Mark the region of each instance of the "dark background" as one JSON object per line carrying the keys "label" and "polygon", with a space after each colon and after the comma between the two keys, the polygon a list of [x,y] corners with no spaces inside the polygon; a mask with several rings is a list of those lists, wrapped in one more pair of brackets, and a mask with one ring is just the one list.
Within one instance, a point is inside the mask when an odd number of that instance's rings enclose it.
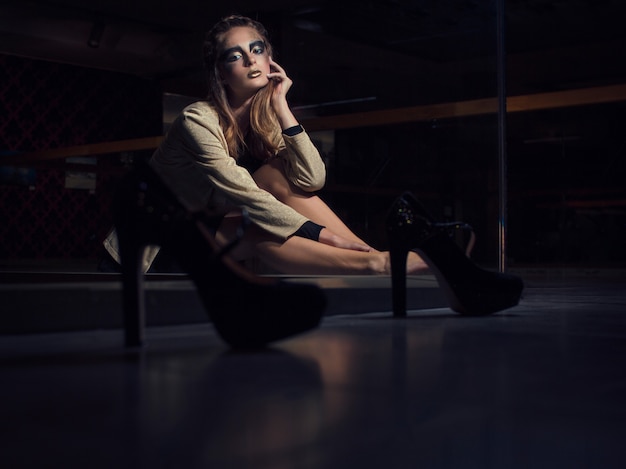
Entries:
{"label": "dark background", "polygon": [[[348,114],[350,125],[330,133],[334,145],[324,150],[330,180],[322,195],[356,231],[381,248],[385,247],[382,220],[395,194],[410,188],[442,219],[467,219],[479,233],[474,258],[487,265],[496,265],[498,252],[498,119],[494,112],[361,127],[358,117],[371,111],[390,110],[495,97],[497,93],[496,1],[447,0],[345,1],[230,1],[227,8],[208,1],[134,1],[61,0],[1,2],[0,7],[0,153],[5,156],[83,144],[159,135],[182,102],[204,97],[200,47],[204,31],[220,17],[233,11],[257,18],[269,27],[277,58],[295,81],[289,99],[302,120]],[[544,266],[623,267],[626,263],[626,231],[624,95],[603,102],[509,113],[506,118],[508,169],[508,266]],[[509,0],[505,2],[506,88],[508,96],[590,89],[625,84],[626,3],[616,0]],[[150,151],[101,155],[97,157],[95,190],[67,189],[63,160],[38,164],[24,181],[5,177],[0,187],[0,260],[97,260],[101,242],[111,224],[109,205],[113,187],[130,159],[149,156]]]}

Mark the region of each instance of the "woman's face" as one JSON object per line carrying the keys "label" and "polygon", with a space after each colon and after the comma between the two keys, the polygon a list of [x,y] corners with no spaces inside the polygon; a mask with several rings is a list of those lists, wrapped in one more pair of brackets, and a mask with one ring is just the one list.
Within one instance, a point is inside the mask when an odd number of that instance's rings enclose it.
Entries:
{"label": "woman's face", "polygon": [[270,59],[265,41],[252,27],[234,27],[224,34],[223,41],[223,48],[220,59],[220,67],[221,77],[226,86],[230,99],[243,100],[250,98],[260,89],[266,86],[270,80],[266,77],[270,70]]}

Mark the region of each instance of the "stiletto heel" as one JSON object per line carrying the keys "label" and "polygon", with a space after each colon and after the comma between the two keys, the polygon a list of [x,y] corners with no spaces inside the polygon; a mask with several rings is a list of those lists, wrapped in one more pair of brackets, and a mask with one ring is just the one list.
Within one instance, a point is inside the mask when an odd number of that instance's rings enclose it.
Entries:
{"label": "stiletto heel", "polygon": [[123,261],[121,271],[123,288],[122,293],[123,316],[125,336],[125,343],[127,347],[141,346],[143,343],[143,333],[145,322],[145,310],[144,297],[143,274],[141,267],[142,254],[143,250],[135,242],[136,240],[126,237],[126,233],[121,236],[118,230],[118,237],[120,240],[120,256]]}
{"label": "stiletto heel", "polygon": [[115,221],[122,265],[124,321],[127,345],[133,346],[142,344],[144,322],[143,275],[140,268],[145,245],[157,245],[167,249],[193,281],[206,310],[218,333],[230,346],[241,348],[254,348],[310,330],[319,324],[326,304],[325,294],[315,285],[292,283],[275,279],[258,277],[245,269],[228,256],[228,251],[237,244],[237,239],[220,250],[213,235],[223,217],[208,211],[193,213],[187,212],[155,173],[147,165],[133,171],[124,179],[117,193],[115,205]]}
{"label": "stiletto heel", "polygon": [[406,279],[407,275],[406,270],[408,252],[415,247],[415,237],[426,237],[432,229],[430,221],[418,225],[414,221],[414,215],[407,203],[400,196],[395,202],[387,216],[387,233],[389,240],[389,249],[391,269],[392,293],[392,306],[393,316],[397,318],[406,317]]}
{"label": "stiletto heel", "polygon": [[[149,244],[161,245],[165,237],[166,220],[174,220],[177,210],[173,202],[166,203],[169,197],[162,197],[158,204],[156,200],[146,201],[149,171],[143,167],[132,171],[119,183],[114,200],[114,223],[118,240],[121,263],[123,319],[126,347],[142,346],[144,341],[145,310],[144,275],[142,267],[145,247]],[[152,197],[157,197],[156,188],[152,188]],[[153,208],[160,204],[159,211]]]}
{"label": "stiletto heel", "polygon": [[[509,274],[487,271],[475,265],[451,239],[446,229],[449,225],[438,225],[413,196],[409,193],[405,193],[396,200],[388,214],[387,221],[387,231],[391,250],[416,250],[432,270],[449,303],[450,308],[463,315],[487,315],[517,305],[523,290],[523,283],[521,279]],[[395,318],[405,315],[406,292],[396,283],[406,283],[406,275],[398,273],[406,270],[406,258],[390,255],[392,266],[392,286]],[[403,264],[394,266],[394,262]],[[396,297],[403,294],[403,298]]]}

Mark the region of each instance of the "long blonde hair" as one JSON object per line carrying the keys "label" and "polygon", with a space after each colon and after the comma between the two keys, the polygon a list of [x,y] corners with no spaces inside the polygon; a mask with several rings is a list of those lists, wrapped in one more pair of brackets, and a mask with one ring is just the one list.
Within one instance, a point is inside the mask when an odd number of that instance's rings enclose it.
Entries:
{"label": "long blonde hair", "polygon": [[223,47],[223,39],[226,32],[235,27],[249,27],[254,29],[265,42],[268,54],[272,56],[272,48],[265,28],[261,23],[243,16],[233,15],[224,18],[214,25],[207,34],[203,46],[203,52],[208,82],[208,101],[214,106],[218,113],[221,127],[226,138],[230,155],[236,159],[247,150],[253,156],[260,159],[265,159],[277,153],[280,141],[280,129],[277,118],[270,101],[272,90],[271,85],[266,86],[258,91],[252,100],[250,112],[250,127],[252,132],[248,136],[247,141],[233,114],[228,101],[225,87],[220,76],[220,60]]}

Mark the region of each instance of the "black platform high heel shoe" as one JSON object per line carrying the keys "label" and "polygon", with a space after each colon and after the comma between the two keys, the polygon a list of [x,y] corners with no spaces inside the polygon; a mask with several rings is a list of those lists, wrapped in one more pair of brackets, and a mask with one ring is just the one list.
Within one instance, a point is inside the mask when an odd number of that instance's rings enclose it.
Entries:
{"label": "black platform high heel shoe", "polygon": [[390,258],[392,274],[392,291],[393,313],[396,318],[406,316],[406,263],[409,250],[416,250],[434,273],[448,301],[450,308],[463,315],[487,315],[517,305],[523,289],[522,279],[509,274],[487,271],[475,265],[451,239],[445,228],[437,225],[426,211],[410,193],[405,193],[396,200],[388,214],[386,223],[390,249]]}
{"label": "black platform high heel shoe", "polygon": [[207,212],[188,213],[155,173],[145,165],[130,172],[121,183],[115,198],[115,224],[119,243],[123,285],[123,303],[126,346],[141,346],[145,319],[142,264],[143,249],[148,245],[159,245],[167,250],[194,282],[198,293],[217,332],[230,346],[238,348],[256,348],[315,328],[320,322],[326,303],[325,295],[316,285],[291,283],[254,275],[229,257],[227,253],[239,240],[234,240],[224,248],[218,248],[213,233],[224,216]]}

